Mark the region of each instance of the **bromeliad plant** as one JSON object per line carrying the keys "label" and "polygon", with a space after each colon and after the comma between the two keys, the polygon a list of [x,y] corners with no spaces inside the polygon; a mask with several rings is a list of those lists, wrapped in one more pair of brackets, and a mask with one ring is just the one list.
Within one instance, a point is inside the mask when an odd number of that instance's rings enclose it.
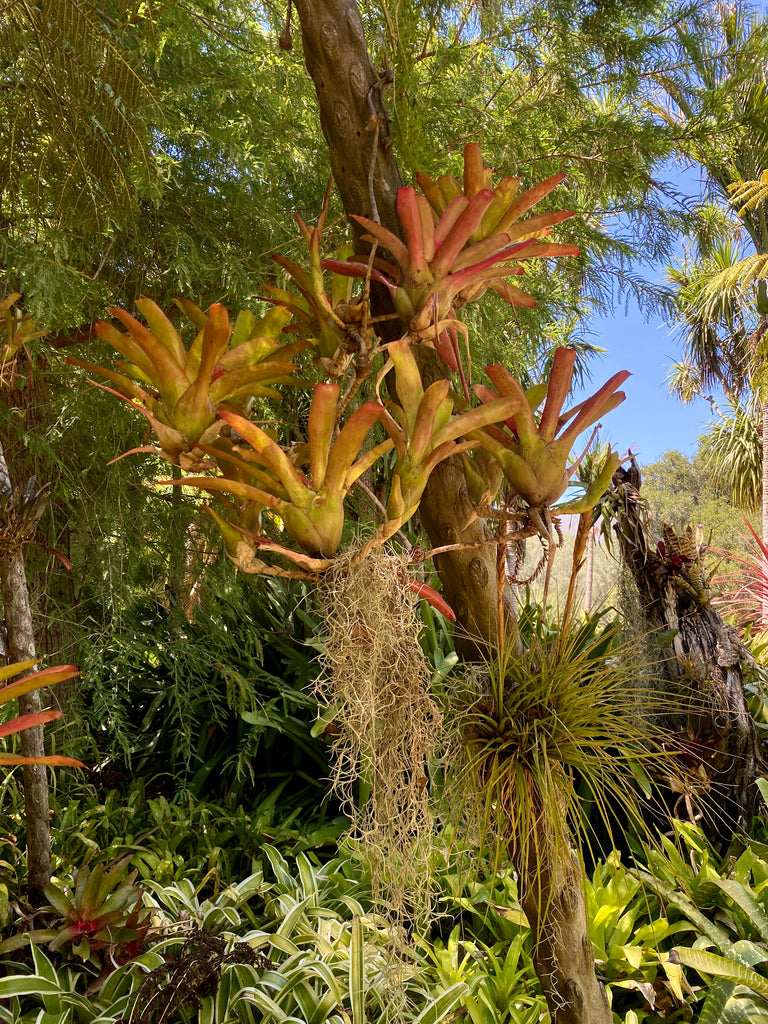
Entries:
{"label": "bromeliad plant", "polygon": [[516,397],[503,396],[489,403],[453,416],[454,404],[449,395],[450,383],[446,380],[435,381],[425,391],[411,347],[405,339],[388,345],[388,354],[395,371],[396,391],[401,404],[389,403],[391,412],[382,411],[382,421],[394,444],[396,456],[387,509],[389,524],[383,528],[391,533],[415,514],[432,470],[442,461],[476,446],[476,441],[459,439],[470,435],[475,430],[501,420],[513,414],[520,402]]}
{"label": "bromeliad plant", "polygon": [[[160,444],[159,454],[173,463],[188,468],[199,466],[200,459],[190,454],[196,446],[213,442],[224,424],[215,415],[224,401],[236,408],[255,396],[279,397],[273,386],[278,383],[290,383],[295,365],[289,360],[310,343],[303,340],[282,346],[276,339],[290,316],[287,310],[276,307],[258,322],[249,312],[240,312],[233,329],[226,309],[219,304],[212,304],[207,314],[187,299],[176,301],[198,331],[189,349],[185,349],[181,336],[171,321],[153,301],[145,297],[136,303],[149,328],[119,307],[109,310],[129,330],[126,335],[107,322],[98,322],[94,332],[126,358],[113,370],[72,358],[66,360],[111,381],[118,396],[126,399],[146,417]],[[140,448],[133,451],[158,451],[153,448]]]}
{"label": "bromeliad plant", "polygon": [[[236,445],[230,453],[204,448],[235,469],[230,477],[192,477],[179,481],[161,481],[200,487],[212,493],[223,493],[245,502],[244,510],[252,522],[264,510],[270,510],[279,516],[289,534],[310,558],[271,543],[265,538],[244,530],[236,523],[229,524],[241,537],[229,532],[230,541],[240,553],[238,564],[247,571],[262,572],[265,565],[252,555],[256,548],[281,553],[311,572],[327,567],[327,560],[335,555],[341,541],[344,522],[344,498],[361,475],[393,446],[389,439],[361,454],[361,448],[371,428],[383,414],[383,407],[373,402],[364,403],[351,415],[334,440],[340,390],[336,383],[323,383],[315,387],[308,420],[308,443],[290,456],[258,426],[236,413],[220,411],[221,419],[235,429],[251,448]],[[309,466],[309,476],[305,475],[297,466]],[[237,547],[245,542],[246,550]]]}
{"label": "bromeliad plant", "polygon": [[105,871],[102,865],[80,867],[75,873],[72,888],[69,892],[64,886],[51,882],[44,889],[50,904],[49,911],[59,918],[52,927],[19,933],[0,944],[0,952],[7,952],[21,947],[27,943],[47,943],[50,951],[66,950],[75,956],[105,970],[104,978],[120,964],[138,955],[145,940],[150,926],[150,911],[142,907],[142,891],[133,884],[137,874],[135,870],[126,876],[126,859]]}
{"label": "bromeliad plant", "polygon": [[[569,463],[572,448],[578,436],[624,400],[624,392],[617,390],[630,374],[626,370],[615,374],[591,398],[563,413],[563,407],[570,389],[576,358],[575,349],[557,348],[549,381],[524,391],[512,375],[501,365],[486,366],[486,372],[495,386],[474,385],[475,394],[484,402],[497,402],[500,395],[517,399],[516,411],[500,427],[486,428],[473,435],[499,463],[507,480],[522,506],[521,516],[529,534],[538,534],[547,545],[558,543],[551,516],[586,511],[595,505],[610,484],[610,480],[620,461],[618,455],[609,448],[601,471],[583,496],[558,505],[581,461],[581,456]],[[543,402],[543,408],[537,421],[536,414]]]}
{"label": "bromeliad plant", "polygon": [[49,332],[45,330],[36,330],[36,322],[15,307],[21,297],[20,293],[13,293],[0,300],[0,377],[2,377],[6,367],[12,364],[18,352],[26,346],[28,342],[44,336]]}
{"label": "bromeliad plant", "polygon": [[450,175],[435,183],[426,175],[416,176],[425,194],[419,194],[412,186],[398,190],[397,213],[403,229],[404,241],[368,217],[353,216],[366,231],[365,241],[380,243],[395,259],[395,264],[376,257],[371,268],[369,256],[352,255],[346,264],[338,260],[324,260],[321,266],[337,273],[360,277],[370,276],[388,288],[403,325],[413,338],[434,344],[444,361],[454,370],[458,365],[454,336],[453,343],[449,333],[457,328],[456,309],[478,298],[491,286],[511,305],[535,306],[536,300],[522,290],[508,284],[506,277],[523,275],[522,261],[532,258],[580,254],[578,248],[570,244],[541,242],[552,226],[574,215],[572,210],[547,213],[519,222],[520,216],[566,177],[558,174],[516,198],[519,180],[507,177],[494,190],[490,170],[483,167],[479,148],[474,144],[465,148],[464,192]]}
{"label": "bromeliad plant", "polygon": [[[21,676],[10,683],[6,682],[38,664],[38,660],[33,659],[22,662],[14,663],[0,668],[0,685],[0,701],[0,705],[7,704],[29,693],[50,685],[54,685],[79,675],[79,671],[72,665],[52,667]],[[0,738],[15,735],[27,729],[60,719],[62,715],[61,711],[54,709],[47,709],[42,711],[18,715],[0,725]],[[2,752],[0,756],[0,765],[11,766],[29,764],[43,764],[60,766],[85,767],[80,760],[64,755],[49,755],[42,757],[27,757],[20,755]]]}
{"label": "bromeliad plant", "polygon": [[[357,352],[366,341],[361,333],[366,315],[366,301],[364,295],[353,299],[353,280],[347,275],[332,273],[330,295],[326,288],[322,264],[321,243],[332,187],[332,181],[326,191],[321,214],[315,227],[308,226],[297,213],[295,217],[308,251],[310,267],[308,272],[294,262],[276,253],[273,258],[290,276],[300,295],[269,284],[266,289],[271,301],[291,314],[294,320],[287,329],[309,339],[316,350],[322,365],[331,376],[337,376],[346,368],[353,353]],[[343,261],[353,254],[353,246],[346,244],[337,251],[336,260]]]}
{"label": "bromeliad plant", "polygon": [[[309,250],[309,272],[283,257],[276,258],[298,287],[299,297],[275,287],[267,289],[277,306],[260,322],[241,312],[232,334],[227,311],[215,303],[206,314],[189,301],[178,303],[199,331],[188,351],[168,317],[149,298],[137,301],[148,327],[121,309],[111,310],[128,333],[102,322],[95,331],[125,357],[113,371],[74,359],[77,364],[103,376],[148,419],[164,457],[187,470],[218,469],[222,476],[192,476],[182,482],[215,494],[219,507],[208,510],[222,530],[230,554],[246,572],[272,572],[256,551],[285,556],[307,572],[321,571],[339,550],[344,524],[344,500],[353,484],[392,446],[397,450],[385,518],[373,541],[381,544],[415,513],[432,469],[450,455],[463,455],[478,496],[495,493],[500,477],[493,451],[470,458],[469,450],[493,446],[482,430],[521,414],[521,395],[506,392],[472,409],[466,377],[461,374],[466,406],[450,397],[450,383],[444,379],[424,388],[410,345],[425,341],[436,344],[446,363],[460,370],[456,331],[466,332],[455,311],[491,286],[512,304],[535,305],[533,298],[507,284],[506,277],[522,274],[521,261],[533,257],[579,253],[574,246],[540,242],[552,226],[573,214],[559,211],[521,220],[524,213],[564,178],[560,174],[517,197],[518,181],[507,177],[495,189],[476,145],[465,149],[464,190],[450,176],[434,182],[423,174],[419,179],[425,194],[401,188],[397,201],[405,242],[375,223],[358,217],[371,242],[387,247],[398,266],[374,255],[322,261],[321,239],[328,208],[329,192],[316,228],[296,219]],[[304,445],[282,447],[247,417],[247,405],[255,396],[280,397],[271,385],[294,382],[292,356],[312,346],[328,376],[338,374],[355,358],[354,377],[342,395],[340,386],[323,382],[314,388]],[[372,278],[388,286],[406,333],[390,344],[384,373],[394,365],[399,400],[363,403],[347,417],[346,410],[380,349],[368,313],[368,284]],[[286,531],[301,552],[276,544],[263,535],[265,517]],[[390,437],[365,451],[370,430],[380,420]],[[275,337],[282,330],[300,336],[284,346]],[[367,279],[363,293],[353,298],[354,277]],[[333,272],[329,296],[323,271]]]}

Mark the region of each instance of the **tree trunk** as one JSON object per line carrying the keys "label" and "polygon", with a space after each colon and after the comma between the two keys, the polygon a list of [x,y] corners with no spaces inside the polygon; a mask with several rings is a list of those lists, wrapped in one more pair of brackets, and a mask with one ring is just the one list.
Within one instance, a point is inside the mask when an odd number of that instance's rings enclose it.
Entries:
{"label": "tree trunk", "polygon": [[567,849],[542,859],[540,848],[538,864],[530,851],[527,865],[518,871],[521,903],[534,937],[533,962],[550,1011],[552,1024],[612,1024],[612,1015],[605,990],[596,977],[593,951],[588,931],[581,869],[573,852]]}
{"label": "tree trunk", "polygon": [[[22,350],[16,357],[13,386],[0,389],[0,416],[3,420],[2,432],[4,452],[13,487],[18,493],[33,476],[51,486],[55,494],[48,503],[45,527],[37,533],[37,540],[68,559],[70,554],[70,521],[72,512],[58,485],[62,470],[49,449],[34,450],[27,439],[49,437],[55,422],[55,404],[53,399],[51,374],[43,357],[32,360]],[[35,606],[36,649],[40,656],[75,661],[77,645],[76,621],[76,598],[72,572],[54,555],[49,555],[44,565],[39,551],[24,565],[31,604]],[[71,703],[78,690],[78,680],[66,680],[52,692],[54,701],[63,710]]]}
{"label": "tree trunk", "polygon": [[[43,890],[50,880],[51,860],[48,777],[46,765],[24,765],[22,770],[24,787],[28,869],[28,900],[34,906],[41,906],[46,902]],[[8,637],[8,654],[10,663],[29,660],[36,658],[32,617],[23,556],[20,546],[11,546],[11,550],[0,558],[0,592]],[[45,756],[43,725],[24,730],[20,734],[21,754],[30,757]],[[19,713],[24,714],[41,711],[40,691],[33,691],[19,698]],[[8,498],[13,491],[3,450],[0,446],[0,494]]]}
{"label": "tree trunk", "polygon": [[640,475],[635,464],[629,472],[619,469],[613,478],[617,497],[616,531],[620,549],[636,585],[646,627],[651,633],[672,635],[666,646],[670,656],[656,670],[665,678],[668,690],[680,696],[681,712],[677,725],[681,746],[696,768],[691,777],[703,771],[709,784],[697,797],[706,831],[713,840],[725,846],[740,823],[749,821],[754,812],[759,751],[755,727],[746,705],[741,667],[744,651],[735,628],[726,625],[711,603],[702,557],[691,526],[680,537],[664,525],[664,544],[652,550],[647,537],[647,511],[639,495]]}
{"label": "tree trunk", "polygon": [[[396,234],[401,234],[395,203],[402,180],[389,143],[389,122],[381,93],[383,85],[368,56],[362,23],[356,0],[294,0],[301,24],[305,63],[316,90],[323,133],[328,144],[333,174],[347,214],[371,216]],[[421,521],[433,546],[485,544],[479,547],[451,551],[434,558],[446,600],[453,609],[462,628],[456,632],[456,649],[464,659],[481,659],[498,641],[498,602],[496,584],[496,550],[492,536],[481,520],[473,519],[476,511],[468,495],[461,462],[452,459],[439,465],[431,475],[420,506]],[[450,376],[435,352],[420,345],[419,360],[425,388],[439,377]],[[510,632],[515,623],[514,606],[509,587],[504,588],[505,621]],[[393,312],[388,295],[372,292],[375,306],[386,302],[386,312]],[[399,336],[402,329],[398,324],[391,339]],[[372,128],[377,120],[379,125],[378,135]]]}
{"label": "tree trunk", "polygon": [[[764,543],[768,543],[768,402],[763,402],[761,407],[762,415],[762,537]],[[764,587],[762,591],[761,606],[761,625],[763,630],[768,630],[768,587]],[[764,565],[763,569],[768,575],[768,566]]]}
{"label": "tree trunk", "polygon": [[[381,82],[368,57],[362,24],[356,0],[294,0],[301,24],[306,67],[315,84],[322,128],[329,147],[332,169],[346,212],[372,216],[394,232],[401,233],[394,202],[402,181],[389,144],[389,124],[381,95]],[[456,650],[466,660],[480,659],[500,643],[497,577],[497,545],[470,501],[460,461],[451,459],[439,465],[431,475],[420,505],[420,518],[433,546],[479,544],[435,556],[445,598],[455,611],[461,629],[456,631]],[[553,915],[545,908],[543,922],[533,918],[540,934],[538,971],[558,1022],[565,1024],[610,1024],[610,1011],[597,983],[582,894],[576,866],[569,863],[541,876],[556,900],[540,902],[538,906],[562,908]],[[448,373],[433,350],[420,345],[417,352],[424,387]],[[514,604],[509,586],[503,588],[505,626],[513,636],[515,625]],[[551,971],[552,957],[557,956],[558,971]],[[374,303],[383,300],[372,291]]]}

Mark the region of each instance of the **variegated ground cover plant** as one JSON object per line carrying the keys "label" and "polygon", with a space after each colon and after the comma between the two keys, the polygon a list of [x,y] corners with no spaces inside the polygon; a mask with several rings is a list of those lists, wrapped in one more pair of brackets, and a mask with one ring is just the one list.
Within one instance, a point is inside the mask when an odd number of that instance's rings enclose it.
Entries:
{"label": "variegated ground cover plant", "polygon": [[[372,911],[370,883],[360,858],[348,848],[321,866],[312,852],[295,855],[283,847],[263,846],[250,874],[236,882],[212,876],[205,859],[192,854],[193,870],[174,881],[144,876],[138,905],[125,864],[115,866],[111,878],[99,867],[68,883],[64,864],[53,895],[61,915],[50,929],[57,937],[49,949],[47,936],[25,958],[6,950],[0,982],[0,1020],[21,1024],[46,1020],[78,1024],[132,1020],[140,1024],[285,1020],[338,1024],[359,1021],[375,1024],[387,1020],[391,964],[386,953],[389,926]],[[768,1014],[768,860],[760,839],[745,842],[728,857],[717,856],[697,827],[679,822],[660,848],[640,854],[632,868],[614,851],[584,884],[597,969],[609,992],[614,1024],[650,1024],[687,1020],[702,1024],[762,1021]],[[428,1024],[458,1017],[476,1024],[536,1024],[547,1014],[532,962],[532,936],[520,908],[513,874],[499,871],[469,875],[438,865],[441,913],[431,936],[420,938],[396,981],[405,998],[402,1019]],[[74,938],[68,917],[74,904],[84,908],[98,886],[131,896],[112,935],[113,960],[108,971]],[[194,846],[205,841],[202,833],[195,839],[189,805],[179,805],[155,835],[135,838],[134,865],[145,864],[180,832]],[[137,945],[123,924],[133,906],[148,923]],[[227,830],[226,814],[216,811],[215,826]]]}

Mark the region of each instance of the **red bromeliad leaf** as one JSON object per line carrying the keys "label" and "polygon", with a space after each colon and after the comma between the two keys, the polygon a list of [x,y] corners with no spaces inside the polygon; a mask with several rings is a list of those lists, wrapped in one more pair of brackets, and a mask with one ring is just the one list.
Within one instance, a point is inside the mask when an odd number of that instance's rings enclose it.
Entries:
{"label": "red bromeliad leaf", "polygon": [[413,592],[421,599],[426,601],[430,604],[446,618],[453,623],[457,620],[453,610],[436,590],[424,583],[413,579],[408,579],[409,589]]}
{"label": "red bromeliad leaf", "polygon": [[409,187],[398,191],[397,210],[403,229],[404,241],[375,221],[355,215],[354,219],[367,231],[366,240],[379,243],[391,253],[397,266],[383,266],[376,261],[371,269],[364,255],[352,256],[346,269],[334,261],[323,261],[322,267],[351,276],[369,276],[391,289],[395,306],[406,328],[419,340],[434,345],[451,368],[458,369],[459,363],[449,337],[432,328],[453,314],[452,310],[477,299],[491,286],[510,304],[533,307],[536,299],[503,279],[522,273],[521,260],[579,254],[579,250],[573,245],[539,242],[551,227],[574,215],[572,211],[544,212],[523,221],[519,218],[566,177],[557,174],[519,196],[517,179],[507,178],[494,190],[490,170],[483,165],[479,147],[473,144],[465,148],[464,191],[450,174],[435,182],[427,175],[416,175],[424,195]]}
{"label": "red bromeliad leaf", "polygon": [[[74,665],[50,667],[16,680],[8,685],[0,687],[0,704],[5,703],[46,686],[53,685],[80,675],[79,671]],[[12,665],[5,667],[0,675],[0,680],[17,674],[37,662],[33,661]]]}
{"label": "red bromeliad leaf", "polygon": [[10,735],[18,733],[32,727],[43,725],[51,721],[62,719],[62,713],[55,709],[48,709],[39,712],[35,712],[17,716],[5,723],[0,724],[0,737],[4,737]]}
{"label": "red bromeliad leaf", "polygon": [[86,767],[85,764],[77,759],[63,755],[49,755],[37,757],[25,757],[21,755],[12,755],[0,754],[0,765],[13,766],[22,766],[26,764],[42,764],[51,766]]}
{"label": "red bromeliad leaf", "polygon": [[[562,497],[579,460],[569,463],[571,449],[578,435],[623,401],[625,396],[618,388],[629,375],[626,371],[618,372],[590,398],[566,414],[561,413],[570,388],[576,359],[575,351],[561,348],[556,351],[539,422],[533,413],[544,397],[541,386],[524,391],[506,368],[496,365],[485,368],[497,390],[481,385],[474,386],[475,393],[485,404],[503,395],[516,396],[520,401],[519,407],[505,422],[505,429],[494,428],[479,430],[475,436],[501,464],[504,474],[516,493],[537,516],[537,521],[544,522],[554,504]],[[584,511],[593,506],[606,488],[591,488],[586,496],[553,510],[558,512]],[[619,464],[616,454],[610,452],[599,480],[602,485]]]}

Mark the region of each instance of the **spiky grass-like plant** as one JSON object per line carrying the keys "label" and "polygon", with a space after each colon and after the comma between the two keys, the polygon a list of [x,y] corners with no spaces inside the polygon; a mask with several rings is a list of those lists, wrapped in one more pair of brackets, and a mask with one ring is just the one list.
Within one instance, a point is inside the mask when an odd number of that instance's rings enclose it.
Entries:
{"label": "spiky grass-like plant", "polygon": [[669,775],[674,767],[658,723],[667,715],[680,712],[680,706],[650,685],[646,650],[624,640],[619,621],[601,625],[602,612],[559,627],[535,619],[536,611],[527,610],[521,619],[522,648],[502,650],[482,671],[475,672],[451,713],[455,723],[453,744],[466,807],[472,809],[472,817],[510,853],[523,878],[542,855],[591,844],[593,836],[583,829],[582,802],[585,791],[608,831],[617,806],[634,826],[642,822],[637,776]]}
{"label": "spiky grass-like plant", "polygon": [[523,644],[501,650],[485,671],[470,678],[466,692],[453,701],[454,760],[462,796],[456,802],[482,836],[490,836],[499,857],[510,858],[516,870],[520,900],[534,935],[533,960],[553,1018],[559,1024],[576,1024],[580,1021],[610,1021],[610,1012],[601,986],[596,981],[583,893],[583,850],[594,840],[581,809],[585,791],[610,835],[616,807],[634,826],[643,823],[635,776],[651,777],[660,769],[674,775],[674,762],[663,746],[657,723],[659,716],[672,711],[671,702],[649,686],[646,669],[640,670],[640,650],[623,642],[619,624],[600,625],[600,615],[552,628],[534,613],[519,622]]}
{"label": "spiky grass-like plant", "polygon": [[442,726],[440,710],[429,692],[431,671],[419,644],[418,598],[409,586],[406,558],[393,550],[378,548],[359,561],[353,553],[337,558],[318,589],[325,634],[320,659],[324,669],[316,691],[334,732],[332,781],[334,788],[352,811],[352,837],[359,841],[371,868],[375,894],[383,909],[388,909],[395,923],[411,922],[427,910],[429,881],[427,866],[434,830],[427,781],[428,764],[433,760]]}

